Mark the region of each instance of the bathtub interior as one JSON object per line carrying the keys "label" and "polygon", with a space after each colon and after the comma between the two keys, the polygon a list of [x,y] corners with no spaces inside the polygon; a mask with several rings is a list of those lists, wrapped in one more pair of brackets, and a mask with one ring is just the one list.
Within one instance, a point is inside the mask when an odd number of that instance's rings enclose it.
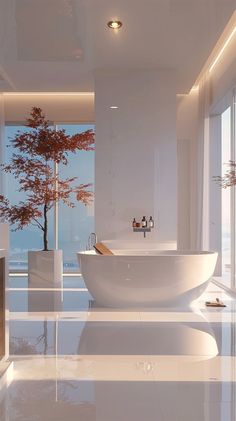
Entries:
{"label": "bathtub interior", "polygon": [[175,250],[177,249],[177,245],[176,241],[150,241],[147,236],[147,238],[143,238],[143,233],[141,233],[141,237],[139,238],[140,237],[135,238],[135,240],[116,239],[112,240],[98,240],[104,243],[107,247],[114,251],[119,250]]}

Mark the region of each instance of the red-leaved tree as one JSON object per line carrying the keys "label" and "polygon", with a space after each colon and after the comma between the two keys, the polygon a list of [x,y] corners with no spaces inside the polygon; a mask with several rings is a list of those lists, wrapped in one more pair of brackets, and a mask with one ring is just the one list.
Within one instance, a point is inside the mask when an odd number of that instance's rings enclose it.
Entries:
{"label": "red-leaved tree", "polygon": [[61,201],[70,207],[76,206],[71,199],[71,195],[74,194],[76,199],[86,205],[90,204],[93,199],[93,194],[91,190],[92,184],[80,184],[74,187],[74,181],[78,179],[76,177],[61,179],[59,175],[54,173],[54,163],[68,165],[68,155],[70,152],[74,153],[78,150],[94,150],[94,133],[91,129],[82,133],[73,135],[67,135],[63,129],[57,131],[52,127],[40,108],[33,107],[26,125],[32,130],[24,132],[18,131],[14,138],[10,139],[15,152],[14,151],[9,165],[3,165],[3,171],[10,173],[19,181],[19,191],[26,193],[26,201],[21,201],[15,205],[10,204],[8,199],[0,194],[0,216],[5,218],[11,224],[17,224],[15,230],[22,229],[30,224],[37,226],[43,233],[43,238],[44,250],[48,251],[48,213],[55,203]]}

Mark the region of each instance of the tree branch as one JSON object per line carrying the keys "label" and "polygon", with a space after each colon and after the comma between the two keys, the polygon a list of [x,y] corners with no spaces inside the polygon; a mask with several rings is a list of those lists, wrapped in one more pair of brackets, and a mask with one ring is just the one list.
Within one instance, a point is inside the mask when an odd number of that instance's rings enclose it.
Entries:
{"label": "tree branch", "polygon": [[31,224],[37,226],[39,226],[37,227],[44,231],[44,228],[36,218],[31,218],[37,223],[35,224]]}

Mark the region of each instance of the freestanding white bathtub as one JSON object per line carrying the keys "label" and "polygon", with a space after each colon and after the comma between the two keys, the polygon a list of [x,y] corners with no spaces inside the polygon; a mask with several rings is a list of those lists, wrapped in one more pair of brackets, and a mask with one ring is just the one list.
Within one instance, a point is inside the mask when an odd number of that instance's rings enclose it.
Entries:
{"label": "freestanding white bathtub", "polygon": [[191,251],[123,250],[115,250],[115,255],[99,255],[94,251],[88,251],[77,253],[79,262],[84,280],[87,287],[94,299],[99,305],[111,307],[166,307],[187,306],[201,295],[206,288],[215,268],[217,257],[217,253],[208,251],[198,252]]}

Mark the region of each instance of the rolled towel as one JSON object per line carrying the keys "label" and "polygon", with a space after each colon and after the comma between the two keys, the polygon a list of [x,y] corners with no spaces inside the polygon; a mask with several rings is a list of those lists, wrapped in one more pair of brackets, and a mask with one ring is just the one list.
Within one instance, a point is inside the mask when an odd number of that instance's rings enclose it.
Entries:
{"label": "rolled towel", "polygon": [[221,302],[219,298],[215,298],[217,299],[214,301],[206,301],[205,304],[206,306],[211,307],[226,307],[226,306],[222,301]]}

